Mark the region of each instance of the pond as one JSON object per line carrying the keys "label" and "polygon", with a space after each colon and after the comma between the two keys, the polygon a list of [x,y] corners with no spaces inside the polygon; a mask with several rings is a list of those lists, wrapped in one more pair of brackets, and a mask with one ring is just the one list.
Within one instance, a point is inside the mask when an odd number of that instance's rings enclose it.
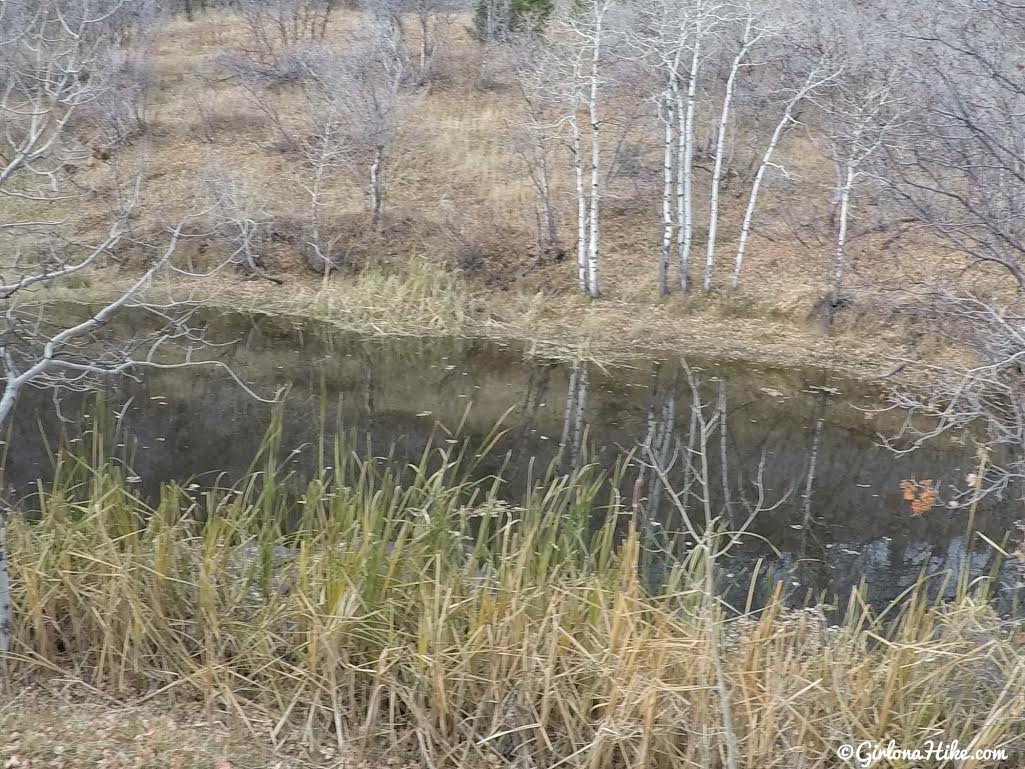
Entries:
{"label": "pond", "polygon": [[[208,318],[209,334],[224,343],[215,354],[258,392],[268,395],[285,386],[283,449],[299,476],[312,470],[322,426],[356,431],[370,451],[414,462],[431,442],[443,447],[456,427],[471,443],[483,441],[500,420],[505,431],[495,454],[506,461],[507,494],[514,497],[553,460],[568,468],[588,460],[611,468],[633,450],[635,459],[620,483],[625,497],[640,495],[648,519],[679,529],[679,510],[648,464],[667,466],[670,489],[690,489],[692,503],[703,491],[684,469],[688,445],[694,448],[694,384],[709,417],[718,403],[724,404],[726,429],[709,438],[709,500],[716,512],[742,522],[761,493],[762,507],[742,544],[722,566],[727,592],[742,597],[756,572],[759,595],[781,580],[788,604],[843,598],[863,580],[868,598],[877,606],[900,595],[921,574],[955,570],[969,557],[973,574],[986,574],[993,565],[994,550],[978,537],[966,538],[968,511],[937,506],[916,515],[900,484],[908,480],[963,487],[978,461],[969,436],[951,436],[901,456],[880,445],[880,435],[893,435],[904,415],[876,411],[883,402],[880,388],[814,370],[773,368],[662,355],[611,367],[557,362],[527,356],[522,346],[479,340],[377,337],[346,334],[272,318],[220,315]],[[151,371],[139,380],[112,381],[103,397],[111,410],[122,412],[127,454],[146,494],[153,494],[162,481],[194,479],[201,484],[244,475],[260,446],[274,406],[251,398],[220,369],[205,367]],[[49,469],[47,450],[62,430],[82,429],[92,399],[64,400],[58,413],[47,394],[35,392],[21,399],[13,425],[4,481],[19,495],[30,492]],[[979,506],[974,527],[996,542],[1015,530],[1019,502],[989,497]],[[1008,610],[1023,583],[1019,563],[1011,557],[1001,566],[998,600]]]}

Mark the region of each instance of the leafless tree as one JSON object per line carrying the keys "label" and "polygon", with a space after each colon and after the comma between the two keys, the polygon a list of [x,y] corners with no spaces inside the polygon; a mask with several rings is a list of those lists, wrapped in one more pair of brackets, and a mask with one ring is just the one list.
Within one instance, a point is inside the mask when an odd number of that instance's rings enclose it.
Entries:
{"label": "leafless tree", "polygon": [[1021,76],[1021,59],[1025,46],[1025,6],[1000,0],[944,0],[933,5],[930,26],[905,32],[906,45],[914,47],[916,80],[913,86],[920,97],[921,110],[901,151],[891,154],[899,178],[898,191],[920,220],[973,260],[999,266],[1008,273],[1020,293],[1025,292],[1025,147],[1021,133],[1021,116],[1025,110],[1025,81]]}
{"label": "leafless tree", "polygon": [[[185,227],[181,222],[148,237],[133,233],[129,221],[138,206],[143,173],[124,174],[115,162],[110,183],[118,193],[108,226],[94,237],[77,231],[79,223],[64,216],[90,192],[72,179],[79,163],[88,162],[89,149],[70,135],[69,123],[87,106],[102,98],[110,89],[108,53],[118,45],[135,19],[132,4],[83,0],[1,0],[0,5],[0,214],[0,368],[4,376],[0,400],[0,427],[8,422],[20,395],[27,387],[78,391],[94,387],[99,378],[147,366],[192,365],[194,348],[204,340],[188,321],[195,308],[175,298],[159,298],[152,292],[159,275],[185,271],[173,262]],[[122,288],[111,291],[97,309],[82,313],[55,310],[47,295],[114,256],[118,249],[140,250],[147,260],[142,272]],[[10,597],[2,592],[6,579],[6,552],[0,546],[0,651],[8,648]],[[115,318],[125,311],[145,317],[148,330],[123,339],[111,326]]]}
{"label": "leafless tree", "polygon": [[379,231],[383,228],[383,217],[386,188],[387,156],[398,132],[408,118],[418,100],[417,94],[408,90],[408,80],[411,73],[401,26],[394,14],[384,12],[367,16],[360,27],[348,37],[345,53],[339,54],[323,49],[308,57],[306,66],[312,77],[313,86],[320,89],[337,111],[338,119],[343,121],[354,156],[362,155],[368,158],[368,194],[372,228]]}
{"label": "leafless tree", "polygon": [[525,38],[517,49],[516,82],[521,98],[521,109],[514,124],[511,128],[514,136],[513,144],[536,192],[538,207],[539,259],[548,254],[560,260],[564,255],[559,236],[557,212],[551,180],[553,170],[557,163],[557,155],[563,144],[563,124],[558,113],[558,86],[551,81],[558,68],[552,66],[543,44],[535,38]]}
{"label": "leafless tree", "polygon": [[731,49],[732,55],[728,68],[715,136],[715,146],[709,204],[709,226],[706,244],[706,254],[703,290],[706,294],[711,291],[718,231],[720,199],[727,144],[727,134],[731,124],[738,77],[743,69],[760,65],[753,55],[761,41],[780,33],[778,10],[774,4],[747,0],[734,9],[729,9],[733,16],[732,25],[735,30],[736,38]]}
{"label": "leafless tree", "polygon": [[432,79],[435,57],[446,36],[450,32],[455,15],[465,11],[469,6],[468,0],[371,0],[363,4],[368,12],[378,14],[385,8],[390,9],[400,20],[404,16],[411,16],[417,31],[417,61],[416,80],[418,84],[426,84]]}
{"label": "leafless tree", "polygon": [[925,385],[914,389],[895,386],[890,395],[889,408],[905,411],[906,417],[896,434],[881,437],[897,453],[906,453],[947,434],[968,436],[982,449],[1000,449],[999,453],[988,460],[985,476],[975,488],[947,490],[946,501],[955,505],[976,500],[981,495],[1001,493],[1011,484],[1025,480],[1025,397],[1025,315],[1019,303],[1000,305],[978,296],[942,289],[930,292],[913,309],[934,333],[975,354],[975,361],[961,366],[906,358],[901,361],[919,375]]}
{"label": "leafless tree", "polygon": [[695,121],[698,85],[703,55],[707,54],[707,42],[718,21],[715,4],[706,0],[679,3],[668,0],[641,0],[636,7],[636,23],[631,40],[656,73],[660,85],[653,96],[664,129],[663,150],[662,230],[659,265],[659,292],[664,295],[669,293],[669,264],[675,231],[679,266],[679,283],[685,292],[689,286],[689,259],[693,236],[693,172]]}
{"label": "leafless tree", "polygon": [[224,158],[214,156],[208,165],[207,173],[203,174],[198,193],[208,199],[207,214],[211,227],[229,243],[229,254],[226,260],[249,275],[260,277],[279,285],[285,281],[266,272],[263,258],[259,252],[261,245],[266,239],[271,217],[262,204],[251,180],[243,171],[235,171]]}
{"label": "leafless tree", "polygon": [[300,43],[323,40],[331,14],[336,4],[335,0],[231,0],[231,6],[242,19],[250,38],[250,53],[267,58],[281,50]]}
{"label": "leafless tree", "polygon": [[893,25],[881,19],[872,7],[853,6],[832,14],[832,7],[817,0],[807,0],[803,12],[815,47],[843,69],[824,91],[810,95],[819,110],[820,119],[815,132],[832,162],[834,175],[829,223],[832,229],[833,260],[829,286],[828,306],[831,310],[839,307],[849,263],[848,247],[855,232],[854,225],[862,212],[858,204],[872,189],[879,194],[888,182],[889,173],[883,161],[888,151],[897,146],[903,137],[909,108],[908,90],[911,65],[904,53]]}
{"label": "leafless tree", "polygon": [[741,226],[731,282],[733,289],[739,285],[747,246],[749,241],[762,184],[768,171],[779,166],[774,161],[775,153],[785,132],[799,123],[797,115],[804,102],[832,85],[842,72],[843,64],[830,60],[827,55],[822,55],[809,68],[803,81],[795,87],[786,86],[782,93],[782,111],[761,155],[748,195],[748,200]]}
{"label": "leafless tree", "polygon": [[332,175],[351,164],[350,148],[345,129],[333,105],[327,105],[317,116],[313,128],[302,144],[303,162],[300,166],[298,184],[308,195],[309,238],[305,245],[309,249],[306,262],[314,271],[325,275],[340,267],[339,250],[340,235],[329,235],[328,219],[330,210],[336,205],[328,187],[328,182]]}
{"label": "leafless tree", "polygon": [[1022,331],[1025,315],[1025,152],[1020,123],[1025,110],[1025,85],[1021,77],[1021,56],[1025,49],[1025,6],[1000,0],[946,0],[936,3],[908,5],[916,23],[898,27],[895,33],[910,64],[899,94],[907,104],[896,138],[883,146],[893,206],[904,206],[934,248],[947,247],[966,262],[967,268],[947,283],[924,280],[910,288],[903,308],[923,328],[966,352],[966,362],[917,360],[913,355],[900,361],[927,384],[922,390],[897,389],[891,403],[910,412],[896,448],[907,451],[948,432],[962,432],[970,426],[977,441],[1006,449],[1004,462],[994,458],[980,493],[1000,492],[1025,469],[1021,449],[1025,439],[1025,406],[1021,401],[1025,347]]}
{"label": "leafless tree", "polygon": [[[607,60],[615,46],[616,36],[615,14],[620,8],[617,0],[587,0],[562,19],[557,34],[567,40],[562,56],[564,62],[562,96],[564,100],[565,120],[572,130],[572,152],[576,182],[578,270],[582,279],[586,276],[586,291],[594,299],[601,295],[599,278],[601,201],[605,191],[602,154],[603,122],[601,99],[603,89],[607,84]],[[581,129],[583,111],[586,111],[587,131]],[[583,157],[586,148],[589,157]]]}

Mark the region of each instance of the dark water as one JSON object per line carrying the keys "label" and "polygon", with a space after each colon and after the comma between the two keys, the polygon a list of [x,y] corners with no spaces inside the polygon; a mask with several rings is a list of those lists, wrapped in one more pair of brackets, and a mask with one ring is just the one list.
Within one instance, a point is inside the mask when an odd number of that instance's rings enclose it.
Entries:
{"label": "dark water", "polygon": [[[361,337],[303,328],[277,320],[229,316],[210,319],[210,336],[228,342],[215,355],[265,396],[286,385],[290,388],[284,407],[283,449],[300,475],[312,467],[322,424],[358,431],[373,451],[415,461],[429,443],[446,444],[441,424],[479,442],[503,415],[506,431],[495,457],[509,451],[508,492],[514,499],[527,482],[532,457],[536,471],[557,460],[567,469],[586,460],[610,466],[640,444],[651,448],[639,455],[669,465],[670,486],[679,490],[688,485],[680,452],[692,445],[692,380],[709,415],[720,400],[727,411],[725,438],[717,431],[709,442],[709,503],[728,520],[741,522],[757,499],[758,477],[765,500],[748,537],[725,563],[724,578],[742,595],[758,562],[760,594],[781,579],[788,602],[800,605],[811,595],[843,598],[862,580],[876,605],[897,596],[921,574],[957,569],[969,554],[974,574],[989,571],[993,550],[976,536],[966,552],[967,511],[939,506],[915,517],[899,486],[903,480],[924,478],[959,487],[978,462],[969,437],[946,439],[900,457],[879,445],[879,436],[894,434],[903,415],[872,413],[882,403],[879,389],[812,370],[780,369],[688,359],[690,376],[679,360],[639,358],[630,366],[574,365],[527,358],[518,346],[466,340]],[[108,409],[123,410],[128,454],[147,494],[169,479],[210,482],[217,472],[234,478],[246,472],[266,430],[272,406],[256,401],[216,368],[148,372],[142,381],[112,382],[104,396]],[[27,493],[50,465],[41,432],[52,442],[61,431],[81,429],[90,401],[64,400],[59,417],[48,395],[30,393],[19,404],[4,476],[16,492]],[[620,484],[627,498],[638,495],[649,519],[679,529],[679,515],[662,484],[635,462]],[[1019,500],[987,498],[978,509],[975,528],[1000,543],[1019,515]],[[1002,567],[998,600],[1008,608],[1023,578],[1012,559]]]}

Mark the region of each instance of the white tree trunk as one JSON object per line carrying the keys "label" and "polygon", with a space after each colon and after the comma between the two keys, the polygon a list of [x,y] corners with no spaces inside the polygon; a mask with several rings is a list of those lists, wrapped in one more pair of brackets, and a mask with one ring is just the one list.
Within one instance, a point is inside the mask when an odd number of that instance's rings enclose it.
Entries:
{"label": "white tree trunk", "polygon": [[604,17],[609,0],[596,0],[594,24],[594,35],[591,61],[590,84],[588,99],[588,108],[590,124],[591,158],[591,183],[589,207],[588,258],[588,291],[592,298],[600,297],[598,274],[600,228],[599,227],[599,211],[601,192],[600,157],[600,129],[598,103],[599,91],[599,73]]}
{"label": "white tree trunk", "polygon": [[7,370],[8,378],[5,383],[2,395],[0,398],[0,426],[6,425],[10,416],[22,386],[21,377],[16,375],[9,364]]}
{"label": "white tree trunk", "polygon": [[384,145],[377,145],[370,173],[371,183],[370,193],[371,197],[372,227],[379,232],[382,227],[382,219],[384,188]]}
{"label": "white tree trunk", "polygon": [[689,290],[689,261],[693,238],[693,165],[694,143],[694,122],[696,107],[696,93],[700,60],[701,30],[698,26],[691,61],[685,106],[678,102],[679,135],[678,219],[680,226],[678,233],[678,254],[681,289],[685,292]]}
{"label": "white tree trunk", "polygon": [[666,296],[670,293],[668,280],[669,268],[669,257],[672,245],[674,225],[672,198],[674,175],[674,96],[671,89],[667,89],[664,102],[665,112],[663,116],[665,124],[663,168],[662,223],[663,230],[660,250],[659,273],[659,293]]}
{"label": "white tree trunk", "polygon": [[781,137],[789,125],[794,122],[793,114],[798,105],[813,91],[832,79],[837,72],[820,77],[821,70],[816,69],[808,77],[804,85],[787,103],[784,111],[771,136],[758,168],[751,190],[741,229],[731,284],[734,289],[739,285],[744,256],[749,238],[761,184]]}
{"label": "white tree trunk", "polygon": [[781,136],[792,120],[792,111],[797,101],[790,102],[770,138],[768,145],[760,163],[752,186],[740,233],[733,274],[730,285],[735,289],[739,284],[747,243],[749,238],[761,184]]}
{"label": "white tree trunk", "polygon": [[839,299],[846,268],[846,247],[849,217],[850,201],[856,173],[854,162],[847,162],[843,185],[840,192],[840,198],[835,255],[833,283],[831,295],[832,305],[836,305]]}
{"label": "white tree trunk", "polygon": [[573,132],[573,149],[577,204],[577,249],[578,281],[580,289],[584,292],[588,290],[587,267],[587,202],[584,187],[584,180],[582,162],[581,132],[577,121],[575,117],[570,121]]}
{"label": "white tree trunk", "polygon": [[749,16],[745,24],[742,44],[737,56],[733,59],[727,81],[718,127],[710,197],[709,227],[706,254],[706,261],[703,288],[704,293],[709,293],[711,289],[716,243],[719,207],[720,188],[730,113],[736,85],[736,80],[740,67],[752,44],[750,37],[753,19]]}
{"label": "white tree trunk", "polygon": [[429,53],[431,48],[429,39],[430,33],[430,16],[429,12],[425,10],[421,10],[419,14],[419,19],[421,30],[421,36],[419,52],[419,79],[421,83],[427,81],[428,73]]}

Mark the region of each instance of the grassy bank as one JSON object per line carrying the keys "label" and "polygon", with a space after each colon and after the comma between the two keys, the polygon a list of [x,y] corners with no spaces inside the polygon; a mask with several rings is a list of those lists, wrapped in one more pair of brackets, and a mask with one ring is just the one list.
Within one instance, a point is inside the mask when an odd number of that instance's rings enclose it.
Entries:
{"label": "grassy bank", "polygon": [[[546,256],[537,244],[536,196],[521,155],[523,108],[511,64],[468,34],[472,20],[463,17],[435,31],[445,54],[430,88],[418,89],[414,114],[400,129],[389,148],[385,226],[379,234],[369,223],[364,159],[327,175],[324,196],[325,223],[345,255],[343,271],[324,282],[306,269],[311,207],[305,185],[310,169],[282,136],[308,132],[302,89],[288,84],[251,90],[224,59],[244,60],[253,43],[243,18],[215,8],[190,23],[181,17],[162,20],[144,51],[149,80],[131,136],[105,146],[75,168],[76,185],[101,192],[87,199],[0,200],[6,218],[65,222],[73,240],[101,242],[120,204],[115,188],[123,169],[146,169],[130,237],[113,250],[103,269],[70,277],[62,291],[84,302],[101,298],[137,277],[144,261],[165,243],[168,225],[189,218],[175,263],[204,272],[228,258],[239,247],[216,189],[230,181],[254,209],[255,249],[267,273],[285,282],[283,287],[228,271],[213,280],[191,282],[176,274],[172,293],[225,307],[319,318],[346,327],[391,333],[450,333],[524,340],[546,354],[610,359],[642,349],[698,353],[763,362],[826,366],[865,376],[879,376],[919,341],[897,311],[921,280],[931,285],[961,274],[961,260],[941,258],[933,244],[918,243],[871,230],[851,240],[849,300],[830,335],[816,325],[815,308],[831,289],[833,257],[830,194],[834,164],[818,147],[789,132],[779,162],[801,173],[766,185],[740,288],[726,289],[747,200],[740,189],[723,196],[714,292],[659,297],[656,282],[660,225],[661,122],[632,85],[603,95],[611,114],[633,115],[636,125],[614,128],[632,169],[611,175],[602,229],[601,300],[581,296],[574,262],[575,178],[569,156],[553,145],[550,184],[563,244],[570,252],[565,260]],[[359,13],[339,7],[328,30],[327,51],[345,52],[345,33],[362,23]],[[68,132],[88,147],[103,140],[91,125],[99,117],[88,111]],[[710,169],[698,163],[699,187],[710,182]],[[698,200],[695,217],[707,223],[706,203]],[[694,248],[705,248],[702,224]],[[417,26],[410,17],[407,26],[415,41]]]}
{"label": "grassy bank", "polygon": [[[678,296],[659,301],[654,295],[604,298],[596,301],[574,293],[548,294],[520,283],[503,290],[482,285],[416,256],[375,266],[357,274],[320,279],[295,273],[284,287],[262,281],[242,280],[229,272],[204,280],[184,281],[178,277],[154,287],[150,295],[161,302],[171,297],[230,312],[269,314],[297,321],[324,323],[344,331],[383,336],[453,336],[521,343],[529,354],[554,359],[622,362],[636,359],[638,355],[695,355],[720,360],[740,360],[763,365],[825,368],[866,380],[883,378],[908,351],[900,340],[900,325],[890,324],[884,334],[878,328],[870,333],[855,317],[828,333],[811,323],[751,311],[746,294],[722,297]],[[127,285],[133,274],[103,270],[87,276],[73,287],[57,287],[31,299],[94,304],[114,298],[118,288]],[[948,361],[955,354],[945,349]]]}
{"label": "grassy bank", "polygon": [[640,505],[619,498],[609,480],[587,467],[566,475],[544,472],[518,505],[500,500],[501,479],[469,480],[485,447],[430,454],[415,468],[364,459],[339,442],[310,482],[300,485],[269,459],[258,460],[249,477],[229,488],[204,491],[169,483],[152,506],[138,497],[133,482],[97,441],[85,457],[61,456],[54,486],[25,502],[8,526],[15,608],[14,642],[6,666],[11,683],[70,676],[110,700],[193,709],[271,746],[302,745],[338,756],[374,756],[432,766],[714,767],[733,757],[740,766],[836,766],[839,744],[866,741],[912,746],[939,739],[1008,750],[1016,766],[1025,754],[1021,727],[1025,654],[1013,624],[1001,620],[985,605],[986,581],[961,587],[955,603],[930,605],[921,582],[900,606],[872,610],[855,593],[843,623],[830,627],[818,611],[786,612],[773,597],[759,614],[728,610],[708,590],[709,557],[724,537],[711,532],[673,563],[653,590],[647,576],[654,560]]}

